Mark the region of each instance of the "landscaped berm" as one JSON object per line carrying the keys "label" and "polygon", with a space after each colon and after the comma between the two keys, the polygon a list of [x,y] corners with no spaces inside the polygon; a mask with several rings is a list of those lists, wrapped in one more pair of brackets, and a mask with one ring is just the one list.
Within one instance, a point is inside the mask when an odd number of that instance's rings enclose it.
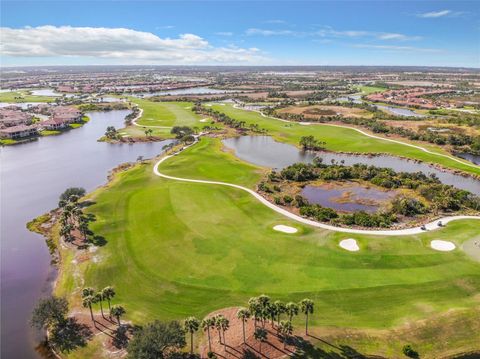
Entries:
{"label": "landscaped berm", "polygon": [[[89,218],[87,234],[97,243],[85,250],[79,250],[80,241],[74,239],[73,244],[59,246],[62,264],[54,294],[67,297],[74,312],[89,318],[89,306],[99,319],[100,304],[85,294],[84,287],[100,289],[113,285],[116,293],[111,305],[121,305],[123,322],[142,326],[155,320],[183,322],[188,317],[211,318],[220,313],[224,318],[204,331],[198,330],[200,322],[191,322],[194,352],[206,355],[210,335],[211,350],[217,357],[240,358],[246,353],[260,357],[275,358],[288,355],[311,358],[357,358],[374,355],[389,358],[402,358],[404,346],[409,345],[424,358],[441,358],[460,353],[470,353],[480,348],[480,263],[463,251],[462,244],[478,236],[478,220],[462,220],[449,223],[445,228],[417,235],[403,237],[354,235],[357,251],[349,251],[340,246],[353,235],[314,228],[291,220],[271,210],[246,191],[221,185],[185,182],[159,177],[153,171],[155,160],[142,162],[115,174],[110,183],[82,199],[84,215]],[[222,181],[254,189],[266,170],[241,161],[223,149],[220,139],[203,136],[199,142],[162,162],[157,170],[165,175],[183,178]],[[252,308],[249,298],[268,294],[271,303],[277,301],[299,303],[307,297],[314,302],[314,311],[309,316],[309,335],[305,336],[305,317],[299,305],[292,315],[293,333],[288,335],[288,311],[271,323],[267,315],[258,315],[256,326],[253,317],[245,320],[247,341],[243,344],[242,323],[237,317],[238,307]],[[86,346],[70,353],[69,358],[124,355],[126,351],[112,347],[112,338],[107,335],[95,335]],[[451,241],[456,249],[446,252],[431,249],[431,240]],[[298,230],[285,232],[273,229],[279,224]],[[184,350],[190,350],[190,334],[186,333],[187,343]]]}

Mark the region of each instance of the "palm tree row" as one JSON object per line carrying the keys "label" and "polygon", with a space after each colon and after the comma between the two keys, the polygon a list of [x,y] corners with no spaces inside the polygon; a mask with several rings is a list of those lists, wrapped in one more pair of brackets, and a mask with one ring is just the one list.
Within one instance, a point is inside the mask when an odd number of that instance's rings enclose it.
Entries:
{"label": "palm tree row", "polygon": [[189,317],[185,319],[184,324],[185,330],[190,333],[191,354],[193,354],[193,334],[201,327],[203,331],[207,332],[209,350],[210,354],[212,352],[211,339],[211,334],[210,330],[216,329],[218,333],[219,339],[219,343],[222,344],[222,336],[223,340],[224,349],[226,352],[226,344],[225,333],[230,327],[230,322],[225,316],[221,315],[215,315],[217,316],[207,317],[201,321],[194,317]]}
{"label": "palm tree row", "polygon": [[90,287],[87,287],[82,290],[82,303],[84,308],[89,308],[92,321],[95,322],[92,307],[93,304],[99,303],[101,311],[102,317],[105,318],[105,315],[103,309],[103,302],[107,300],[109,311],[109,317],[115,317],[117,320],[119,326],[121,326],[120,318],[126,313],[125,309],[121,305],[116,305],[112,306],[111,301],[115,296],[115,291],[113,287],[107,286],[101,290],[97,291]]}
{"label": "palm tree row", "polygon": [[80,197],[76,195],[72,195],[66,200],[60,200],[59,205],[62,210],[60,221],[61,225],[60,234],[66,242],[70,242],[74,240],[71,233],[74,229],[78,229],[82,235],[85,242],[87,240],[87,236],[89,231],[88,226],[88,219],[84,214],[78,203]]}

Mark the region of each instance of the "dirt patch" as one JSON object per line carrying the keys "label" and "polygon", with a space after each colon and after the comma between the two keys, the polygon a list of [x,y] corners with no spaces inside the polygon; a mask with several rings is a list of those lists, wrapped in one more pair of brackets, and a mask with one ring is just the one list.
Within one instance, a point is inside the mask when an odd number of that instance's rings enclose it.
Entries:
{"label": "dirt patch", "polygon": [[[260,353],[260,343],[254,337],[255,325],[253,319],[249,319],[245,324],[245,332],[246,342],[243,344],[243,336],[242,321],[237,319],[236,315],[239,308],[233,307],[219,310],[209,314],[211,316],[222,314],[230,321],[230,328],[225,333],[225,343],[219,340],[219,333],[215,330],[210,331],[212,351],[220,358],[236,359],[244,357],[245,353],[249,353],[262,358],[268,358],[272,359],[285,357],[295,352],[295,347],[292,345],[284,345],[282,338],[276,332],[277,328],[276,323],[273,327],[269,320],[264,327],[268,331],[267,341],[262,344]],[[199,345],[201,356],[206,358],[209,350],[207,335],[205,335],[205,340]],[[258,323],[259,327],[262,324]]]}

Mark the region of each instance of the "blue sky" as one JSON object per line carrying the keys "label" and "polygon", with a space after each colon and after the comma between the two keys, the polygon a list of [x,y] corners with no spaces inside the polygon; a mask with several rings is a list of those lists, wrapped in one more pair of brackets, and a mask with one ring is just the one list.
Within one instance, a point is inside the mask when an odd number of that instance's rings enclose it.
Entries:
{"label": "blue sky", "polygon": [[287,65],[412,65],[480,67],[480,26],[479,15],[480,1],[297,1],[197,1],[193,2],[175,1],[17,1],[1,1],[1,66],[92,64],[182,64]]}

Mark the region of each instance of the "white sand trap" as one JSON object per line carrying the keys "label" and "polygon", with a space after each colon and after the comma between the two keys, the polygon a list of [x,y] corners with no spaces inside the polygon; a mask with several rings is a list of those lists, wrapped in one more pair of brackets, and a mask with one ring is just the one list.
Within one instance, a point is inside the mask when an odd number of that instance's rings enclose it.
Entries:
{"label": "white sand trap", "polygon": [[191,107],[184,107],[184,109],[191,109]]}
{"label": "white sand trap", "polygon": [[207,104],[204,106],[211,107],[212,107],[212,104]]}
{"label": "white sand trap", "polygon": [[207,122],[208,120],[206,117],[205,119],[202,119],[198,122]]}
{"label": "white sand trap", "polygon": [[448,241],[438,240],[432,240],[430,244],[432,249],[440,251],[451,251],[455,249],[456,247],[454,243]]}
{"label": "white sand trap", "polygon": [[273,227],[274,230],[286,233],[293,234],[291,233],[296,233],[298,230],[296,228],[284,225],[277,225]]}
{"label": "white sand trap", "polygon": [[340,242],[339,245],[342,248],[349,251],[359,251],[360,248],[359,247],[355,239],[351,239],[351,238],[349,239],[345,239]]}
{"label": "white sand trap", "polygon": [[311,125],[311,123],[309,122],[299,122],[300,125]]}

